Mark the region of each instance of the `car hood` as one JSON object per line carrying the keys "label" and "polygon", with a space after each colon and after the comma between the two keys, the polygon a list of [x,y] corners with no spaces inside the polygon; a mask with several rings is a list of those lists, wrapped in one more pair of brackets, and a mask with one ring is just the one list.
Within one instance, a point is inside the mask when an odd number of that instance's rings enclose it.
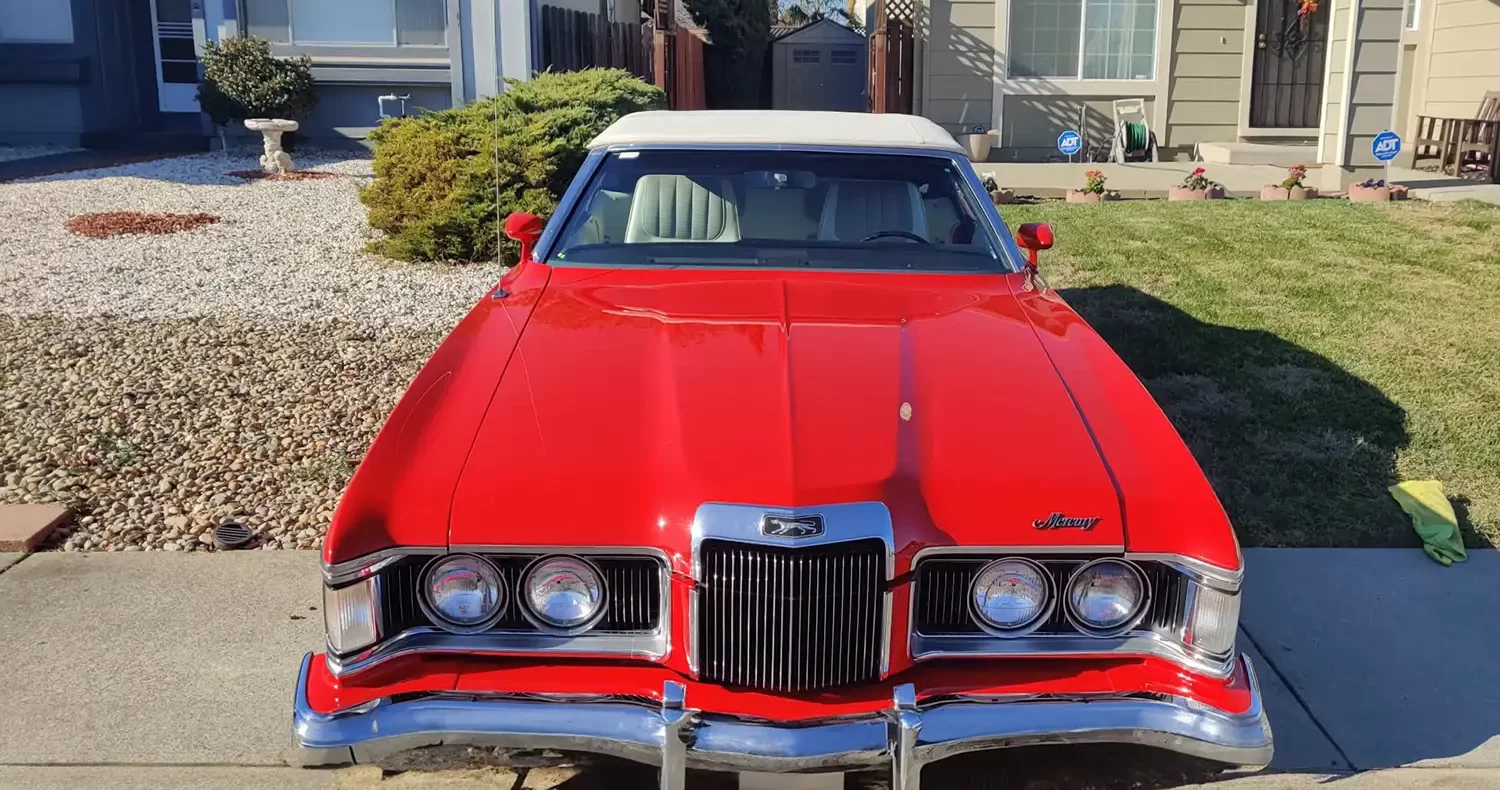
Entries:
{"label": "car hood", "polygon": [[931,545],[1122,546],[1120,497],[1083,419],[1012,292],[1021,282],[1014,276],[561,268],[554,271],[491,401],[455,490],[448,542],[466,546],[649,546],[661,549],[685,570],[694,512],[705,501],[789,507],[864,501],[883,501],[893,513],[899,553]]}

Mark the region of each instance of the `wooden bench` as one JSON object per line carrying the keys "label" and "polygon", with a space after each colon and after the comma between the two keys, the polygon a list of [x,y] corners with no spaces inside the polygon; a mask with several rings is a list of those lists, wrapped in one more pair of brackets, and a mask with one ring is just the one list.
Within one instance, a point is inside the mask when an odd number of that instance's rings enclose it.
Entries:
{"label": "wooden bench", "polygon": [[1489,91],[1484,95],[1475,118],[1449,118],[1419,115],[1413,141],[1413,166],[1426,159],[1438,159],[1439,170],[1457,176],[1466,167],[1479,167],[1487,170],[1491,180],[1500,183],[1500,167],[1496,164],[1500,156],[1500,101],[1500,91]]}

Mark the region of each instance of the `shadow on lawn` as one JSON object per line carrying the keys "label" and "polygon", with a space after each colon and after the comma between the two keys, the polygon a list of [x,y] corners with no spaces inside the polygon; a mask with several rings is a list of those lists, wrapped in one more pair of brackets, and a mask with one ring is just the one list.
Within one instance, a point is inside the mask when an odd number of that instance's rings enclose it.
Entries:
{"label": "shadow on lawn", "polygon": [[[1395,455],[1407,442],[1404,410],[1373,386],[1325,358],[1269,333],[1206,323],[1153,296],[1126,286],[1061,289],[1059,294],[1098,331],[1146,385],[1191,448],[1225,506],[1244,546],[1419,546],[1408,519],[1386,491],[1395,481]],[[1472,546],[1490,545],[1470,527],[1462,502],[1454,502],[1467,543]]]}

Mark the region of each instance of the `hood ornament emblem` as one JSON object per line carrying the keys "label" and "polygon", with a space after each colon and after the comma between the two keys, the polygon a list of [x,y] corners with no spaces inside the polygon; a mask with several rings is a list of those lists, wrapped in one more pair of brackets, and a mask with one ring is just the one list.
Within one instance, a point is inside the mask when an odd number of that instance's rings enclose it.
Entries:
{"label": "hood ornament emblem", "polygon": [[1033,521],[1033,527],[1039,530],[1048,530],[1078,528],[1086,531],[1090,530],[1100,521],[1100,517],[1068,517],[1059,512],[1054,512],[1045,518]]}
{"label": "hood ornament emblem", "polygon": [[766,514],[761,520],[760,529],[762,534],[771,537],[794,539],[818,536],[824,534],[824,518],[820,515],[814,515],[793,517]]}

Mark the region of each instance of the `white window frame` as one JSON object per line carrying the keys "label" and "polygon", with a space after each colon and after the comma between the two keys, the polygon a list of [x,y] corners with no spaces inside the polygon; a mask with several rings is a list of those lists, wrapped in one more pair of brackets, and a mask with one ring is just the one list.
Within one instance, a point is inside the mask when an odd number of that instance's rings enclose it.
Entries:
{"label": "white window frame", "polygon": [[[1161,56],[1162,11],[1164,5],[1170,7],[1175,5],[1175,0],[1154,0],[1153,25],[1151,33],[1152,51],[1151,76],[1142,78],[1103,78],[1083,76],[1089,7],[1089,0],[1080,0],[1079,40],[1077,54],[1077,67],[1073,75],[1045,76],[1017,75],[1010,73],[1014,63],[1013,59],[1007,59],[1006,80],[1024,82],[1072,81],[1095,83],[1113,83],[1125,85],[1143,85],[1157,82],[1160,76]],[[1010,40],[1016,33],[1014,22],[1015,3],[1011,0],[1005,0],[1007,7],[1007,52],[1015,52]]]}

